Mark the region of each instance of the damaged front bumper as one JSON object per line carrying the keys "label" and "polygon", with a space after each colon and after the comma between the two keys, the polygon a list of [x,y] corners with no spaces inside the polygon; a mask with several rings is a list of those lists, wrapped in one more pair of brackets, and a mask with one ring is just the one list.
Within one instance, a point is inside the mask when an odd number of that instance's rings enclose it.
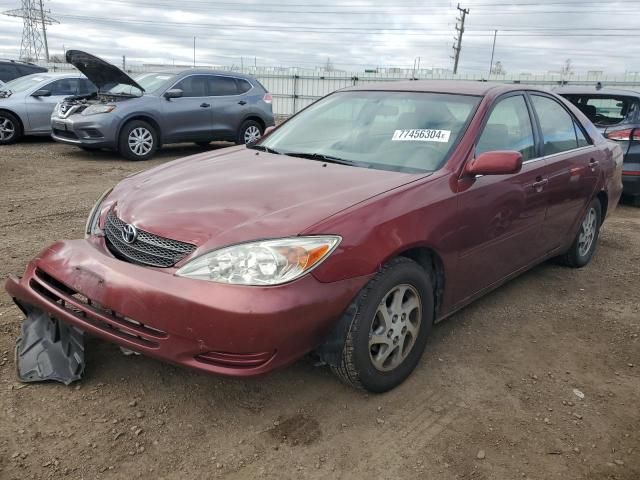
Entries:
{"label": "damaged front bumper", "polygon": [[[367,276],[330,283],[323,283],[308,275],[292,283],[276,287],[255,287],[233,286],[176,277],[172,270],[143,267],[115,259],[96,238],[87,240],[61,241],[46,249],[29,264],[23,278],[9,277],[5,288],[29,317],[31,311],[39,311],[72,327],[139,353],[206,372],[231,376],[256,376],[289,364],[318,346],[355,295],[367,281]],[[34,369],[25,365],[24,370]]]}

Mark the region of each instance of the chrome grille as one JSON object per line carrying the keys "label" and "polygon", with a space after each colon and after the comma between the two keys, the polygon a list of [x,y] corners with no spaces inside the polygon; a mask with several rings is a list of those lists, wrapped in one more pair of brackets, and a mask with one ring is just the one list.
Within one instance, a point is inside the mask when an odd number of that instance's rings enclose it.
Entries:
{"label": "chrome grille", "polygon": [[137,236],[133,243],[128,243],[123,240],[123,229],[127,224],[121,220],[112,211],[107,214],[105,226],[105,236],[107,246],[114,256],[131,263],[159,267],[168,267],[172,266],[190,254],[196,249],[195,245],[158,236],[142,230],[137,229]]}

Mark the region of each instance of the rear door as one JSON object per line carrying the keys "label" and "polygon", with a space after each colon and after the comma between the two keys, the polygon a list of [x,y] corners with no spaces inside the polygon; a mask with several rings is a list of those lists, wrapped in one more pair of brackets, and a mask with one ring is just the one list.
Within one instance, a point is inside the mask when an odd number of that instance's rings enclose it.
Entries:
{"label": "rear door", "polygon": [[478,176],[469,188],[459,193],[459,209],[462,227],[459,265],[465,270],[465,281],[456,286],[456,298],[461,302],[537,260],[545,254],[541,234],[547,203],[545,159],[537,156],[536,135],[531,109],[523,92],[517,92],[500,97],[496,102],[478,139],[475,154],[499,150],[520,151],[523,156],[523,166],[520,173],[509,175],[494,175]]}
{"label": "rear door", "polygon": [[55,105],[63,100],[68,96],[78,95],[80,78],[63,78],[54,80],[47,84],[38,87],[37,90],[49,90],[50,96],[35,97],[28,95],[25,100],[31,133],[46,133],[50,131],[51,127],[51,117]]}
{"label": "rear door", "polygon": [[165,99],[161,102],[165,127],[163,134],[167,142],[190,141],[207,140],[212,138],[212,107],[211,100],[208,95],[207,84],[208,75],[193,74],[186,77],[177,82],[171,89],[179,89],[183,91],[183,96],[179,98]]}
{"label": "rear door", "polygon": [[242,98],[239,92],[238,82],[234,77],[218,75],[209,75],[209,91],[212,103],[213,131],[216,138],[225,139],[234,139],[245,115],[244,112],[249,110],[248,102]]}
{"label": "rear door", "polygon": [[548,205],[543,230],[543,236],[546,252],[551,252],[566,245],[573,237],[578,222],[594,195],[600,171],[600,163],[604,161],[601,150],[593,146],[578,122],[564,105],[554,97],[538,92],[529,95],[538,121],[544,157],[547,165],[548,193]]}

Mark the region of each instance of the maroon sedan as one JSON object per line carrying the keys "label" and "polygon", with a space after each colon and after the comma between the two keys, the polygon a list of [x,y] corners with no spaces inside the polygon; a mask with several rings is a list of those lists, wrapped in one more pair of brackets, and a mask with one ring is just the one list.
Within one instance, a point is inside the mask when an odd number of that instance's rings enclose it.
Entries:
{"label": "maroon sedan", "polygon": [[417,365],[434,322],[440,321],[501,284],[549,258],[558,258],[571,267],[582,267],[592,259],[603,219],[616,207],[621,193],[622,150],[604,139],[580,111],[556,95],[522,86],[456,82],[399,82],[338,91],[313,104],[267,135],[259,144],[203,153],[130,176],[100,198],[89,217],[85,239],[58,241],[32,260],[22,278],[9,278],[5,287],[27,316],[18,345],[18,373],[24,381],[51,379],[69,382],[78,379],[84,366],[83,332],[133,351],[210,373],[237,376],[259,375],[286,365],[313,351],[349,384],[375,392],[387,391],[402,382]]}

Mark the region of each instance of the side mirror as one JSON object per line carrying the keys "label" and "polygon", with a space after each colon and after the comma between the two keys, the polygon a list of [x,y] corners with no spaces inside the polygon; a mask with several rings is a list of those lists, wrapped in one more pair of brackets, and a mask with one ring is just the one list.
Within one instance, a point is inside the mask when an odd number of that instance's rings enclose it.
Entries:
{"label": "side mirror", "polygon": [[171,90],[167,90],[164,94],[165,99],[179,98],[183,96],[183,90],[179,89],[169,89]]}
{"label": "side mirror", "polygon": [[274,126],[268,126],[264,132],[263,137],[268,135],[277,128]]}
{"label": "side mirror", "polygon": [[42,89],[34,92],[31,96],[34,97],[46,97],[51,96],[51,92],[50,90]]}
{"label": "side mirror", "polygon": [[472,176],[479,175],[501,175],[514,174],[520,172],[523,162],[521,153],[516,151],[489,151],[481,154],[467,164],[465,168],[465,173]]}

